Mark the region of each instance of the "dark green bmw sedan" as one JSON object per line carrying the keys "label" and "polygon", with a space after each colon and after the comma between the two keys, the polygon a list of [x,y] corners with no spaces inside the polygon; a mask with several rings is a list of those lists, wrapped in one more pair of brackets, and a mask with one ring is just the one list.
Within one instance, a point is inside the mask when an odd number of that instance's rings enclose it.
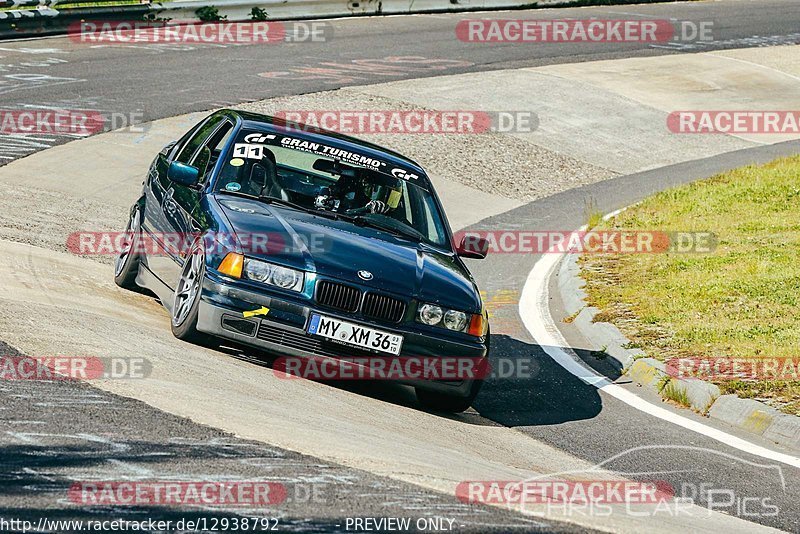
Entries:
{"label": "dark green bmw sedan", "polygon": [[391,371],[380,376],[413,386],[421,403],[434,410],[462,411],[471,406],[488,368],[489,325],[478,289],[462,258],[485,258],[486,242],[456,243],[439,200],[424,170],[411,160],[376,145],[335,133],[288,124],[272,117],[224,109],[207,117],[179,140],[166,146],[152,162],[141,196],[131,208],[126,242],[116,263],[115,282],[123,288],[151,290],[170,312],[172,331],[180,339],[197,342],[225,339],[268,351],[308,372],[310,362],[334,365],[333,378],[343,378],[342,361],[370,372],[356,376],[374,379],[376,370]]}

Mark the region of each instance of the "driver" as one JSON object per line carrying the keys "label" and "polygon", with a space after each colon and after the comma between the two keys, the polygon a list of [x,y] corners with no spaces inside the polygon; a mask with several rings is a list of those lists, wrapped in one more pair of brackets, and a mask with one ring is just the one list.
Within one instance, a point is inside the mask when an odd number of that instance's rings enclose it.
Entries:
{"label": "driver", "polygon": [[389,205],[381,200],[374,199],[367,202],[363,207],[351,209],[346,211],[346,214],[351,215],[360,215],[369,213],[376,214],[387,214],[391,209]]}
{"label": "driver", "polygon": [[[315,201],[315,205],[319,208],[340,211],[347,215],[386,214],[398,206],[396,201],[392,207],[392,200],[400,198],[393,189],[370,181],[368,171],[353,170],[348,169],[349,172],[344,172],[334,187],[331,188],[330,195],[319,195]],[[381,199],[388,196],[388,202]]]}

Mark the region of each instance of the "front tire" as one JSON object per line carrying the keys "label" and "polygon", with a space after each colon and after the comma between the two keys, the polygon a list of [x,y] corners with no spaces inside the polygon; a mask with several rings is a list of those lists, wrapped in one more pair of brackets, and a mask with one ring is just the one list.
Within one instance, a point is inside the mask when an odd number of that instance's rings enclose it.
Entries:
{"label": "front tire", "polygon": [[438,392],[431,391],[415,388],[416,395],[419,402],[425,407],[437,412],[460,413],[468,409],[476,397],[483,383],[483,380],[473,380],[471,386],[469,395],[466,397],[461,397]]}
{"label": "front tire", "polygon": [[176,287],[173,301],[171,317],[171,327],[173,335],[177,338],[192,343],[201,343],[206,341],[207,337],[196,329],[199,312],[199,306],[201,298],[202,284],[205,272],[205,260],[203,248],[196,244],[192,249],[184,264],[181,276]]}
{"label": "front tire", "polygon": [[114,280],[117,285],[122,288],[134,291],[141,290],[135,281],[138,274],[139,265],[141,261],[141,257],[138,251],[141,238],[141,208],[136,206],[131,215],[125,233],[128,234],[115,263],[115,273]]}
{"label": "front tire", "polygon": [[[456,396],[444,393],[415,388],[415,392],[418,400],[423,406],[434,411],[453,413],[460,413],[466,410],[470,407],[477,396],[484,382],[484,379],[472,379],[468,395],[464,397],[460,396]],[[478,376],[482,376],[487,368],[488,364],[488,350],[490,346],[490,334],[488,331],[486,335],[487,354],[484,358],[478,372]]]}

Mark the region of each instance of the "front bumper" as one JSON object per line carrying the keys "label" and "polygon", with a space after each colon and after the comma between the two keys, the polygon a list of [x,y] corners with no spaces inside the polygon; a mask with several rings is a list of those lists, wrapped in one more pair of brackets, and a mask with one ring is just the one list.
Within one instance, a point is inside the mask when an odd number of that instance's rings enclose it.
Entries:
{"label": "front bumper", "polygon": [[[346,355],[362,355],[363,351],[331,343],[323,338],[306,333],[311,314],[316,313],[403,335],[404,341],[400,356],[429,357],[455,357],[484,358],[487,354],[486,345],[477,339],[473,342],[460,342],[405,330],[394,325],[386,325],[311,306],[301,301],[293,302],[281,295],[273,295],[267,290],[262,293],[239,287],[223,280],[213,280],[207,275],[203,283],[198,313],[197,330],[209,334],[266,350],[281,356],[334,358]],[[398,382],[420,388],[456,396],[468,396],[471,386],[471,381],[403,380]],[[266,317],[244,318],[242,312],[263,307],[270,308]],[[395,357],[390,355],[380,355],[386,358]]]}

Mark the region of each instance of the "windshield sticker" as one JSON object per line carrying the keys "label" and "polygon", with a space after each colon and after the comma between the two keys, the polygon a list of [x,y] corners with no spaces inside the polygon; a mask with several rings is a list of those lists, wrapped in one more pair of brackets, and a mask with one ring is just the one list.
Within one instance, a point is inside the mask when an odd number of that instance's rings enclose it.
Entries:
{"label": "windshield sticker", "polygon": [[381,167],[386,167],[388,164],[380,160],[345,150],[325,145],[318,143],[290,137],[283,137],[280,142],[281,146],[314,154],[327,157],[347,163],[357,164],[377,171],[382,171]]}
{"label": "windshield sticker", "polygon": [[418,175],[410,173],[404,169],[400,168],[393,168],[391,172],[392,176],[396,178],[407,180],[412,179],[418,179],[419,177]]}
{"label": "windshield sticker", "polygon": [[233,151],[233,155],[238,158],[255,159],[259,160],[263,159],[265,146],[264,145],[244,143],[235,143]]}
{"label": "windshield sticker", "polygon": [[245,136],[243,141],[246,143],[264,143],[270,140],[274,140],[277,136],[273,134],[267,134],[253,133]]}
{"label": "windshield sticker", "polygon": [[[244,138],[245,143],[238,143],[234,145],[234,156],[250,159],[262,159],[265,146],[275,145],[330,158],[348,164],[353,164],[386,174],[390,174],[396,178],[407,180],[418,179],[419,175],[403,168],[395,167],[389,172],[390,164],[379,159],[343,149],[330,146],[317,142],[289,136],[278,136],[270,134],[256,133],[249,133]],[[251,143],[266,143],[266,145],[260,145]]]}
{"label": "windshield sticker", "polygon": [[226,185],[225,188],[228,191],[237,192],[235,191],[240,191],[241,187],[240,183],[235,182],[231,182]]}
{"label": "windshield sticker", "polygon": [[244,160],[240,158],[235,158],[229,161],[231,166],[236,167],[242,166],[244,164]]}

